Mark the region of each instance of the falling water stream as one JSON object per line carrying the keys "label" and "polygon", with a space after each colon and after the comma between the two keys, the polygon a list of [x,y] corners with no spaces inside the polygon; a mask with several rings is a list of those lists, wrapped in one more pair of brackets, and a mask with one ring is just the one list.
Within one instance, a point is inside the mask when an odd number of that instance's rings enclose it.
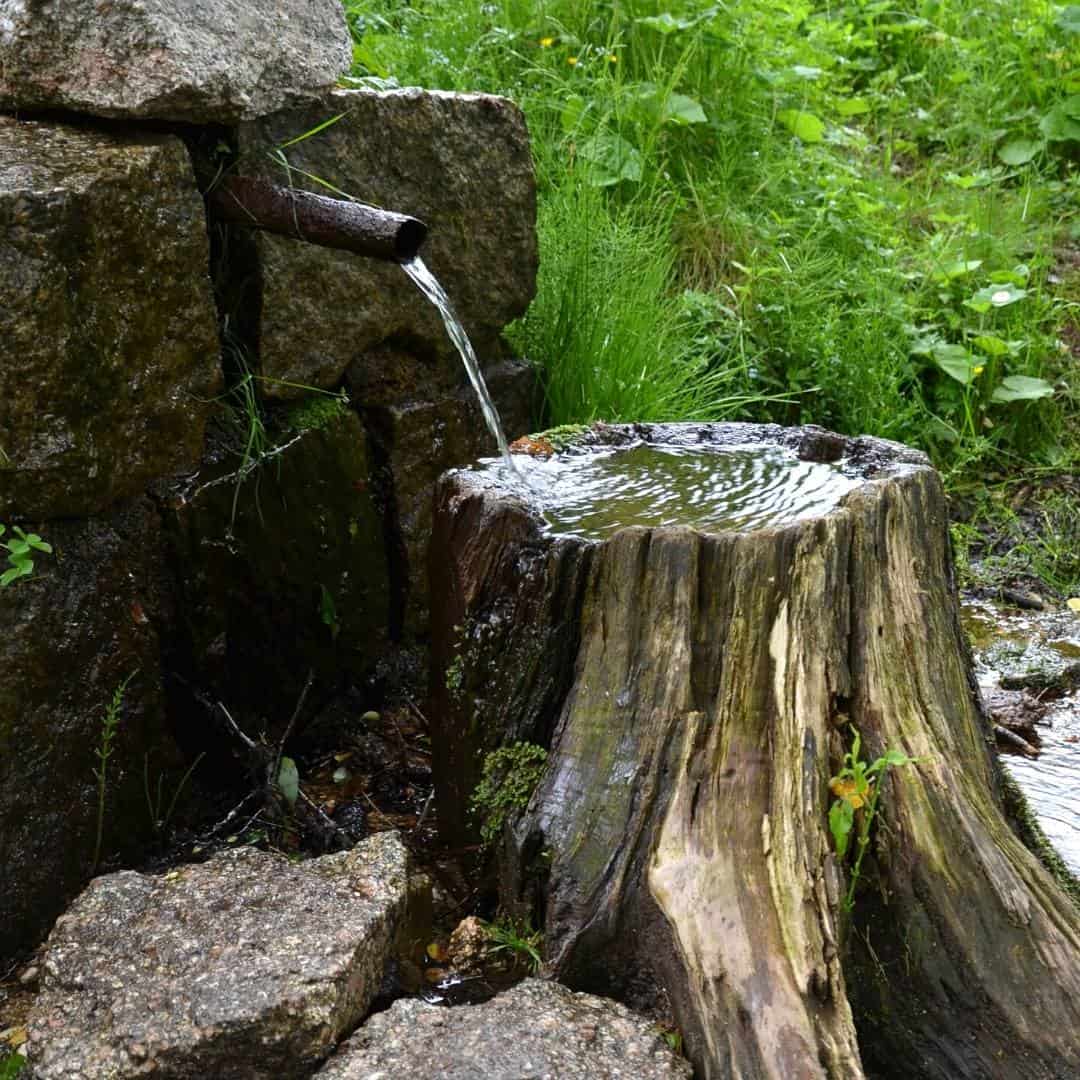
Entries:
{"label": "falling water stream", "polygon": [[497,410],[485,383],[476,354],[464,328],[457,316],[445,291],[439,282],[419,256],[415,256],[401,264],[404,271],[440,313],[448,335],[460,355],[472,386],[478,398],[487,427],[494,437],[503,460],[512,475],[520,477],[520,473],[513,461]]}

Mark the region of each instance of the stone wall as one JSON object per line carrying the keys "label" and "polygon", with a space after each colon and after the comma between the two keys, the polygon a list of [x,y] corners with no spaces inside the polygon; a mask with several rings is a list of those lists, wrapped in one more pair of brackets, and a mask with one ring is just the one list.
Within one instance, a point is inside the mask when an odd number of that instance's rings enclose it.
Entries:
{"label": "stone wall", "polygon": [[[157,0],[15,6],[0,26],[0,210],[0,524],[36,531],[54,548],[0,596],[0,958],[31,946],[93,871],[98,791],[94,773],[105,712],[128,676],[105,791],[103,862],[136,859],[153,831],[143,789],[162,775],[173,785],[196,754],[209,750],[205,775],[230,767],[212,704],[220,700],[252,733],[281,731],[309,669],[323,700],[346,687],[370,704],[402,648],[423,656],[427,627],[424,563],[433,481],[444,469],[494,451],[438,318],[399,267],[218,223],[207,214],[203,195],[220,168],[322,190],[302,174],[318,175],[357,198],[421,217],[429,227],[428,257],[473,336],[511,437],[532,427],[535,387],[529,367],[511,359],[499,333],[532,299],[536,268],[534,185],[525,124],[511,103],[483,95],[335,90],[352,48],[337,0],[293,0],[275,7],[276,31],[199,6],[182,17]],[[283,151],[294,171],[286,176],[268,153],[334,116],[341,119]]]}

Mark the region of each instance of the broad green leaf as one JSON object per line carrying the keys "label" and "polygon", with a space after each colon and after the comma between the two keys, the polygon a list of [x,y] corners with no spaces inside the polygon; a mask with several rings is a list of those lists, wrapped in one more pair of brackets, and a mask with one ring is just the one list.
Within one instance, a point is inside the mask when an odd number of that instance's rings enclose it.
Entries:
{"label": "broad green leaf", "polygon": [[976,336],[972,340],[972,345],[982,354],[989,357],[999,357],[1007,355],[1015,355],[1014,343],[1008,342],[995,335],[985,334]]}
{"label": "broad green leaf", "polygon": [[903,766],[911,763],[915,760],[898,750],[887,750],[881,759],[886,766]]}
{"label": "broad green leaf", "polygon": [[960,260],[948,263],[943,266],[932,274],[932,280],[943,282],[953,280],[979,269],[982,265],[982,260],[976,259],[974,260]]}
{"label": "broad green leaf", "polygon": [[579,146],[579,156],[590,165],[590,179],[595,186],[610,186],[623,181],[636,182],[641,180],[643,167],[640,153],[631,143],[614,133],[607,131],[600,131]]}
{"label": "broad green leaf", "polygon": [[703,123],[707,122],[707,117],[700,103],[693,98],[680,94],[671,94],[664,103],[662,113],[663,120],[684,125]]}
{"label": "broad green leaf", "polygon": [[1050,396],[1055,392],[1052,384],[1043,379],[1027,376],[1015,375],[1006,377],[1002,382],[993,392],[991,396],[992,401],[1002,403],[1023,400],[1034,400]]}
{"label": "broad green leaf", "polygon": [[1041,151],[1044,145],[1042,141],[1027,139],[1014,139],[1004,144],[997,149],[997,156],[1006,164],[1012,166],[1020,166],[1029,162]]}
{"label": "broad green leaf", "polygon": [[1000,308],[1009,306],[1022,300],[1028,295],[1027,291],[1012,284],[1001,284],[988,286],[979,290],[965,303],[976,311],[984,312],[994,308]]}
{"label": "broad green leaf", "polygon": [[278,788],[290,806],[294,805],[299,795],[299,775],[295,761],[287,756],[282,756],[277,781]]}
{"label": "broad green leaf", "polygon": [[844,117],[848,117],[865,114],[871,112],[871,105],[866,99],[856,97],[842,100],[836,104],[835,108],[838,114]]}
{"label": "broad green leaf", "polygon": [[1068,33],[1080,34],[1080,5],[1068,5],[1060,12],[1055,20],[1056,26]]}
{"label": "broad green leaf", "polygon": [[933,358],[941,370],[957,381],[966,386],[970,384],[977,375],[976,370],[979,366],[977,358],[961,346],[953,344],[935,346],[932,351]]}
{"label": "broad green leaf", "polygon": [[842,859],[845,855],[847,850],[854,816],[854,808],[846,801],[839,799],[832,803],[829,813],[829,824],[838,857]]}
{"label": "broad green leaf", "polygon": [[1039,126],[1041,132],[1049,141],[1080,141],[1080,118],[1075,113],[1077,109],[1069,103],[1080,101],[1080,96],[1075,96],[1057,105],[1041,118]]}
{"label": "broad green leaf", "polygon": [[824,123],[814,114],[799,110],[790,109],[781,111],[777,115],[778,120],[804,143],[817,143],[822,141],[825,129]]}

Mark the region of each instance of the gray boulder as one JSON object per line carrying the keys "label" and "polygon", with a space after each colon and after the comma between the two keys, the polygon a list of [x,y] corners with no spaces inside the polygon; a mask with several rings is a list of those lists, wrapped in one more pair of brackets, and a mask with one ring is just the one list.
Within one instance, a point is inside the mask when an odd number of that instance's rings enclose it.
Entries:
{"label": "gray boulder", "polygon": [[407,904],[407,852],[397,835],[383,832],[350,851],[296,864],[278,855],[243,848],[154,877],[127,871],[96,879],[57,923],[46,945],[42,965],[42,989],[28,1022],[28,1055],[36,1078],[104,1077],[219,1078],[241,1080],[304,1077],[363,1016],[375,994]]}
{"label": "gray boulder", "polygon": [[5,353],[0,378],[0,522],[16,517],[43,518],[97,513],[115,501],[142,491],[152,478],[189,468],[200,456],[209,399],[219,391],[221,378],[214,303],[211,295],[204,209],[183,142],[172,136],[130,136],[0,117],[0,339]]}
{"label": "gray boulder", "polygon": [[137,117],[201,123],[235,123],[309,100],[335,82],[351,63],[351,41],[339,0],[279,0],[256,5],[235,0],[118,0],[105,4],[87,0],[4,0],[0,5],[0,108],[27,110],[60,109],[106,117]]}
{"label": "gray boulder", "polygon": [[575,993],[556,983],[529,979],[484,1004],[448,1008],[413,999],[398,1000],[389,1010],[373,1016],[316,1075],[322,1080],[373,1080],[377,1077],[407,1077],[411,1080],[674,1080],[690,1080],[691,1065],[672,1051],[655,1027],[619,1003],[587,994]]}
{"label": "gray boulder", "polygon": [[[265,164],[258,166],[273,181],[328,192],[299,171],[318,177],[362,201],[422,218],[431,229],[421,256],[442,283],[484,364],[496,357],[499,331],[525,310],[534,293],[537,264],[534,174],[524,117],[514,104],[496,96],[403,89],[380,92],[365,90],[334,91],[313,107],[283,112],[240,128],[240,147],[245,172],[267,161],[266,152],[340,115],[328,128],[283,150],[296,173]],[[433,391],[462,385],[465,379],[438,315],[398,266],[267,234],[257,234],[262,313],[258,336],[262,373],[270,378],[327,388],[337,386],[349,365],[370,366],[369,382],[381,381],[379,354],[367,357],[375,345],[392,343],[423,359],[414,382],[400,387],[408,398],[433,398]],[[291,386],[268,384],[265,392],[288,397],[300,392]]]}

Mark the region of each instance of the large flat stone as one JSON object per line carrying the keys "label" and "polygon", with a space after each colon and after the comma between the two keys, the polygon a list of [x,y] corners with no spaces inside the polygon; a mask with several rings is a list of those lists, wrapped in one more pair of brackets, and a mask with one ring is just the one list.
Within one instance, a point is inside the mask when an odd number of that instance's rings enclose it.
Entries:
{"label": "large flat stone", "polygon": [[[152,830],[144,795],[144,760],[152,785],[178,758],[165,726],[163,693],[159,671],[160,637],[170,613],[158,516],[148,498],[131,502],[106,518],[47,522],[35,526],[55,553],[36,557],[34,573],[0,590],[0,785],[0,957],[11,956],[37,943],[67,902],[91,876],[98,811],[95,770],[105,711],[119,685],[129,676],[106,778],[102,857],[136,857]],[[167,778],[170,795],[179,772]]]}
{"label": "large flat stone", "polygon": [[411,1080],[521,1080],[526,1077],[556,1080],[690,1080],[691,1064],[673,1053],[656,1028],[621,1004],[588,994],[575,993],[556,983],[529,979],[483,1004],[450,1008],[432,1005],[416,999],[403,999],[367,1021],[316,1075],[321,1080],[374,1080],[378,1078],[407,1077]]}
{"label": "large flat stone", "polygon": [[291,0],[255,5],[235,0],[110,0],[6,0],[0,7],[0,107],[11,109],[60,109],[106,117],[137,117],[201,123],[234,123],[308,100],[335,83],[351,62],[351,41],[338,0]]}
{"label": "large flat stone", "polygon": [[294,865],[286,857],[246,848],[219,854],[203,864],[181,867],[157,877],[126,871],[95,879],[57,924],[48,940],[42,963],[42,990],[29,1020],[29,1058],[37,1080],[79,1077],[213,1077],[225,1080],[287,1079],[306,1076],[363,1016],[374,997],[408,905],[407,852],[396,833],[382,833],[348,851]]}
{"label": "large flat stone", "polygon": [[16,517],[42,518],[97,513],[115,501],[142,491],[152,478],[188,468],[200,458],[208,402],[221,387],[215,313],[208,275],[208,250],[204,210],[184,144],[172,136],[126,136],[0,117],[0,456],[0,522]]}
{"label": "large flat stone", "polygon": [[[324,180],[359,200],[422,218],[431,229],[421,256],[441,281],[484,363],[498,356],[497,338],[501,328],[524,312],[534,293],[537,263],[534,174],[525,123],[517,106],[499,97],[406,89],[381,92],[362,90],[335,91],[314,107],[283,112],[239,129],[245,171],[266,160],[265,152],[340,114],[336,123],[284,150],[292,166]],[[362,364],[374,346],[386,341],[427,359],[425,396],[464,383],[463,375],[439,317],[398,266],[265,234],[258,235],[263,313],[258,333],[262,373],[272,378],[327,388],[337,386],[349,364]],[[296,171],[290,182],[325,194],[326,190]],[[291,396],[296,389],[266,384],[268,395]],[[290,183],[283,170],[261,165],[277,183]]]}

